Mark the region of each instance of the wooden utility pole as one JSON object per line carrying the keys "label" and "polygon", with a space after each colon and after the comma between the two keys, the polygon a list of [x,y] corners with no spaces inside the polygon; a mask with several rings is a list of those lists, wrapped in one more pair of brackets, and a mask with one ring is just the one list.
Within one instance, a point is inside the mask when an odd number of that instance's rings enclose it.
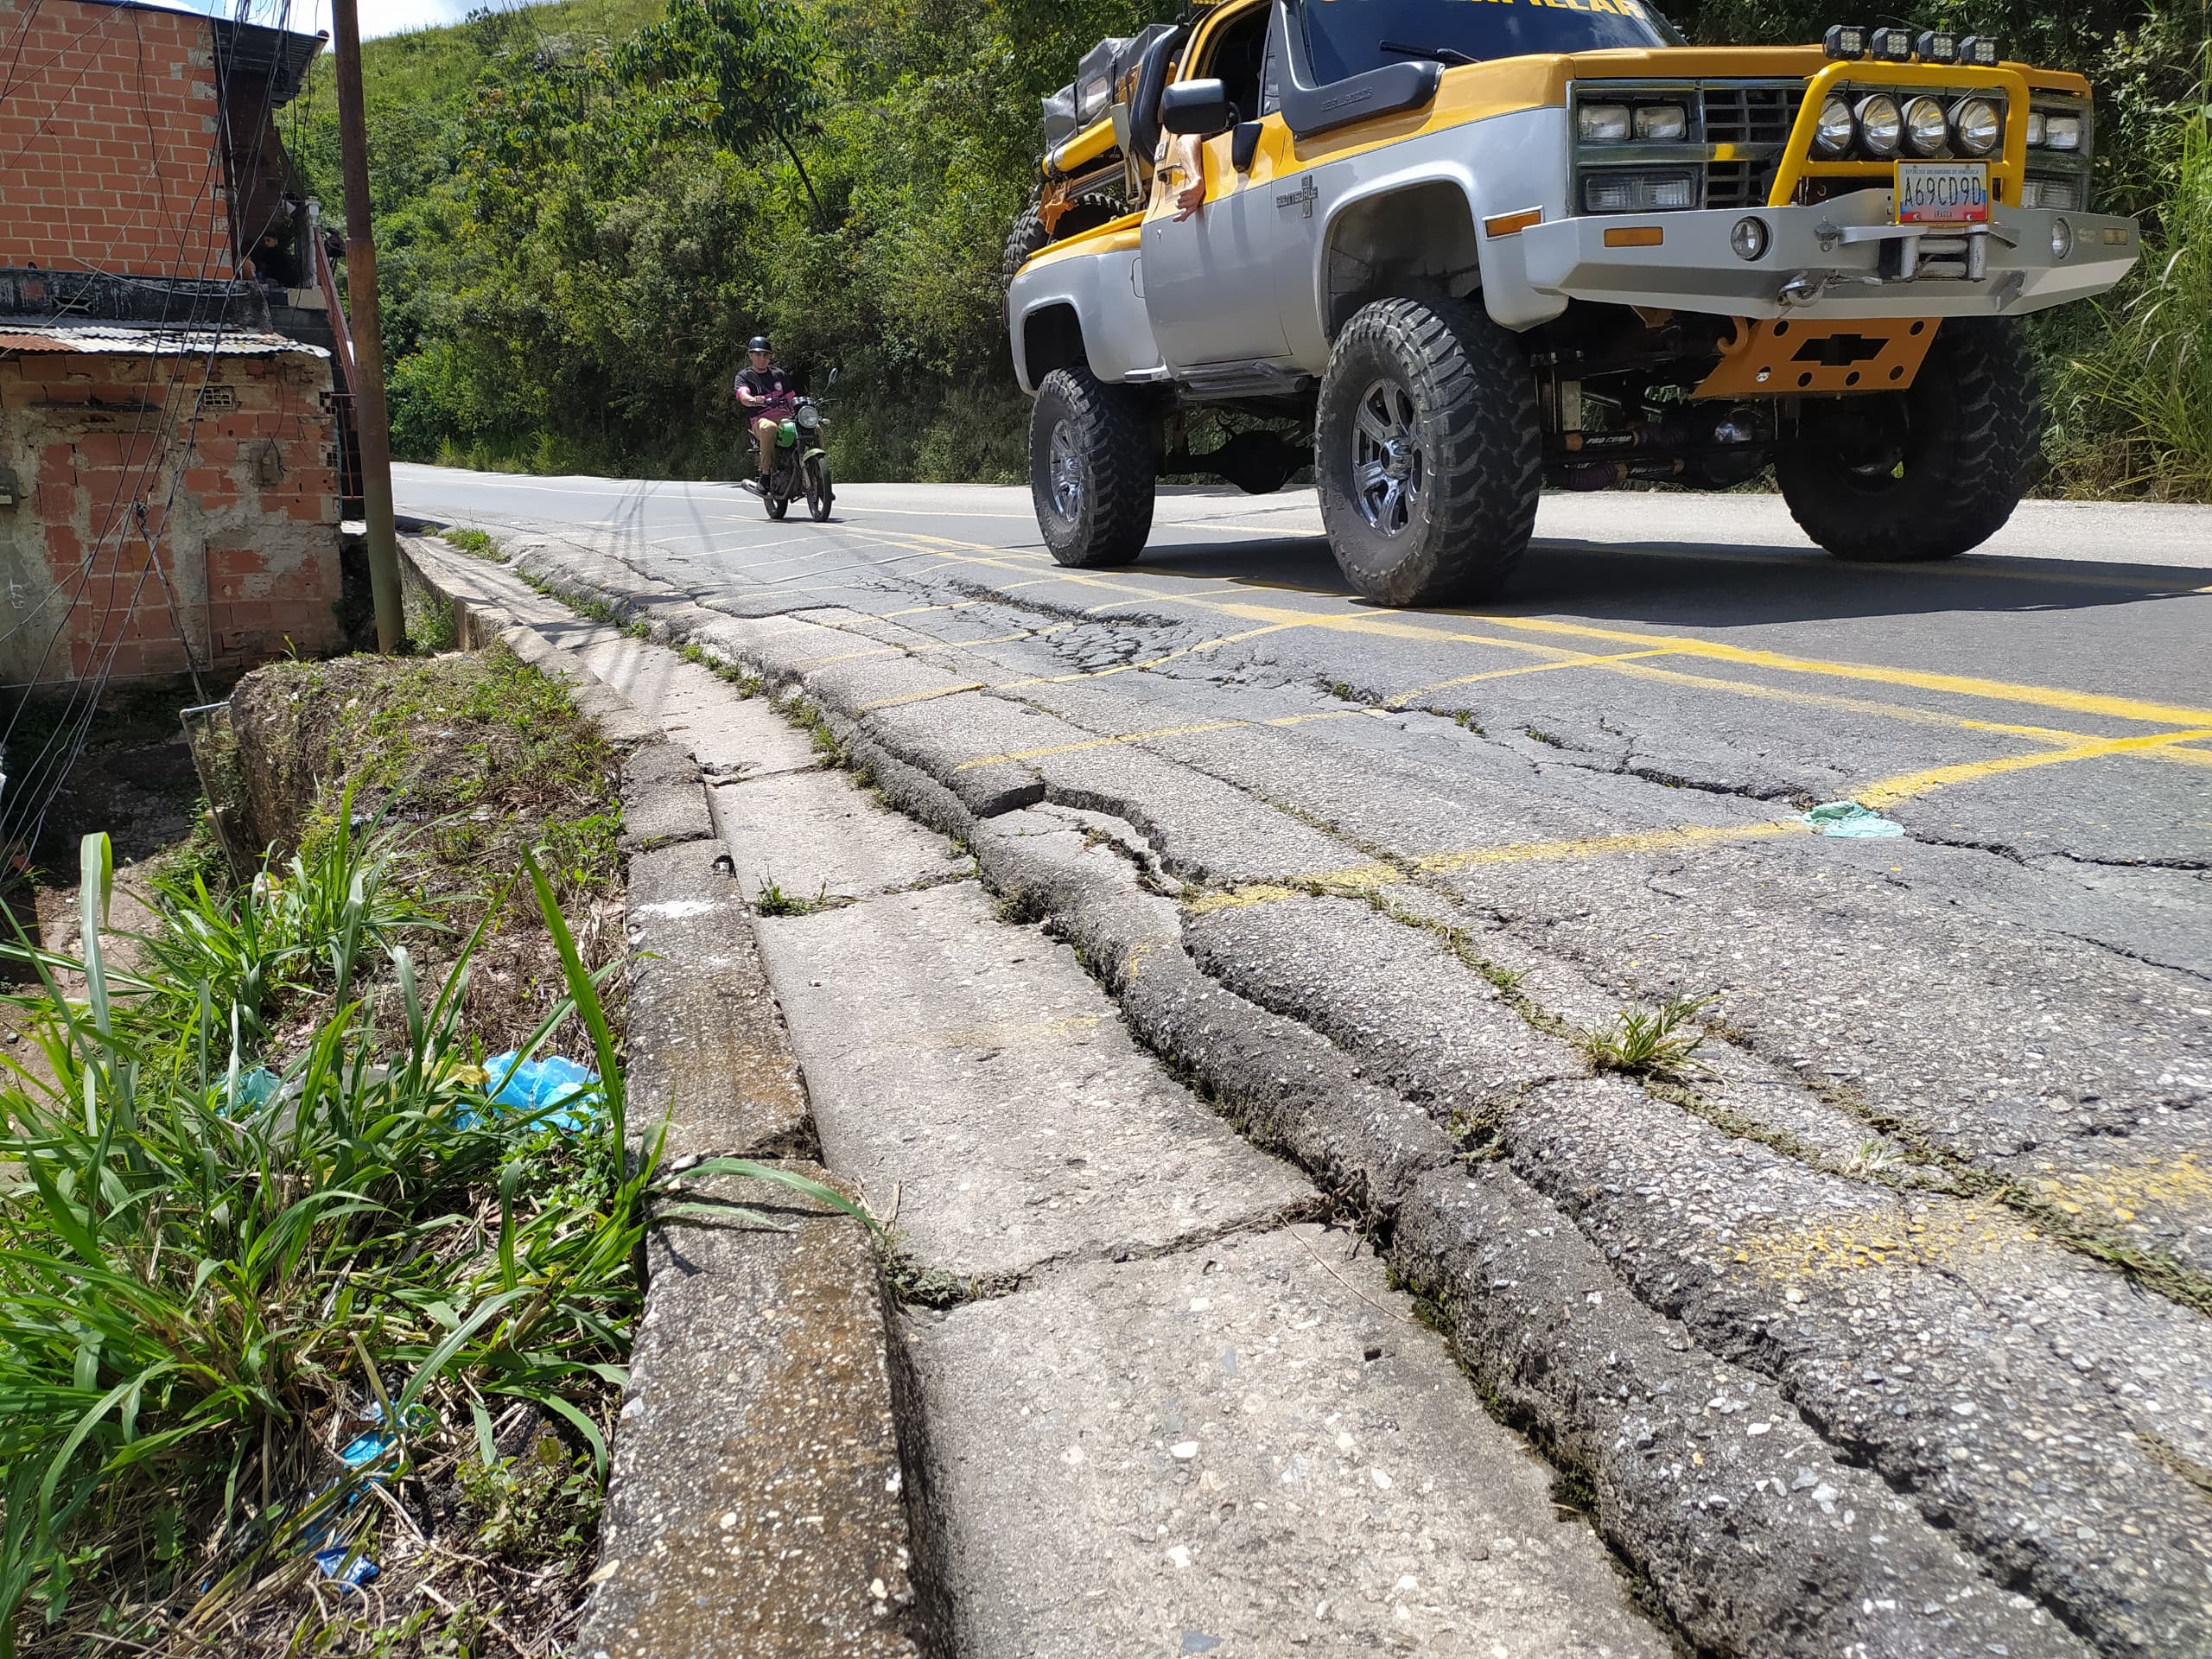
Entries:
{"label": "wooden utility pole", "polygon": [[404,626],[394,523],[387,410],[384,379],[356,0],[333,0],[334,62],[346,210],[347,296],[350,303],[356,375],[353,401],[372,593],[380,652],[392,654],[403,643]]}

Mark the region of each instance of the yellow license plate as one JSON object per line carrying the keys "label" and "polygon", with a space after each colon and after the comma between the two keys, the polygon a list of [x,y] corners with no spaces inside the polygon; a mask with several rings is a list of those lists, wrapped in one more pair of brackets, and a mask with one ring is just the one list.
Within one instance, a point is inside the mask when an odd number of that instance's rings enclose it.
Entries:
{"label": "yellow license plate", "polygon": [[1895,166],[1896,223],[1903,224],[1958,225],[1988,222],[1990,207],[1989,165],[1984,162],[1899,162]]}

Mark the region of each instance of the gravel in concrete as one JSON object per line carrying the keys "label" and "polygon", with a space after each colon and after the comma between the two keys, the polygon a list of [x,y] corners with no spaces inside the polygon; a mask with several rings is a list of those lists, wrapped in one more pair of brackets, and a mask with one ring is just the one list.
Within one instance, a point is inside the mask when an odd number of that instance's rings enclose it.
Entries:
{"label": "gravel in concrete", "polygon": [[757,902],[771,881],[791,899],[805,905],[826,899],[850,899],[960,878],[972,873],[972,862],[944,840],[876,805],[842,773],[803,770],[718,787],[710,795],[713,816],[747,902]]}
{"label": "gravel in concrete", "polygon": [[690,1221],[660,1226],[648,1243],[650,1292],[614,1439],[615,1463],[601,1534],[595,1592],[576,1648],[591,1659],[810,1659],[830,1654],[909,1659],[931,1651],[915,1587],[874,1239],[858,1222],[770,1183],[719,1177],[690,1183],[690,1197],[743,1204],[777,1220],[787,1231]]}
{"label": "gravel in concrete", "polygon": [[1669,1644],[1630,1605],[1605,1550],[1580,1518],[1553,1505],[1548,1468],[1473,1408],[1465,1380],[1367,1255],[1348,1258],[1344,1234],[1301,1226],[1231,1238],[1162,1260],[1071,1272],[1010,1297],[906,1320],[910,1352],[932,1425],[933,1480],[961,1650],[973,1659],[1118,1659],[1213,1652],[1273,1656],[1425,1652],[1478,1659],[1662,1659]]}
{"label": "gravel in concrete", "polygon": [[898,1226],[915,1262],[931,1273],[987,1281],[1018,1276],[1052,1261],[1146,1254],[1276,1217],[1312,1203],[1312,1187],[1295,1170],[1254,1149],[1197,1102],[1130,1038],[1112,1003],[1067,949],[1033,928],[1003,926],[977,884],[965,882],[886,896],[808,916],[760,918],[760,942],[807,1078],[826,1161],[861,1185],[880,1213],[897,1203]]}
{"label": "gravel in concrete", "polygon": [[815,1155],[817,1151],[804,1092],[734,879],[718,865],[721,849],[713,842],[696,841],[632,855],[628,867],[626,921],[632,952],[626,1037],[630,1111],[633,1135],[665,1124],[664,1159],[675,1164],[715,1155]]}

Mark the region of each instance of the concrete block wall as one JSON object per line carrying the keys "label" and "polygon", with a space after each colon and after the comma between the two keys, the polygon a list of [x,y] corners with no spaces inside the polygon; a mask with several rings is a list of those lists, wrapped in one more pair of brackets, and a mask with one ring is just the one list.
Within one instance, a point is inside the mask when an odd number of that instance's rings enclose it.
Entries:
{"label": "concrete block wall", "polygon": [[[0,683],[56,683],[99,670],[112,646],[114,678],[175,677],[188,668],[182,635],[189,635],[203,667],[241,666],[294,649],[308,655],[341,649],[337,482],[328,407],[329,359],[305,351],[245,357],[162,357],[29,353],[0,361],[0,467],[14,481],[16,504],[0,512]],[[131,504],[143,500],[169,593],[148,568],[148,543]]]}
{"label": "concrete block wall", "polygon": [[0,107],[0,156],[8,158],[0,185],[0,264],[216,278],[231,275],[232,258],[223,164],[217,152],[218,98],[211,29],[203,14],[87,4],[85,0],[0,0],[0,41],[8,54],[7,94]]}

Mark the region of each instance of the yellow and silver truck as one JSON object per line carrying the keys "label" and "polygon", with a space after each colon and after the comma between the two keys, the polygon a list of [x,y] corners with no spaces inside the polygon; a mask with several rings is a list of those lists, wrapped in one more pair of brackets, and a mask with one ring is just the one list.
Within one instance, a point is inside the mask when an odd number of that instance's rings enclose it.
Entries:
{"label": "yellow and silver truck", "polygon": [[[1333,553],[1359,592],[1390,604],[1452,602],[1497,589],[1528,545],[1541,486],[1600,488],[1637,480],[1726,489],[1771,468],[1792,512],[1814,541],[1847,559],[1935,560],[1974,548],[2004,524],[2027,482],[2041,418],[2018,317],[2112,289],[2139,256],[2135,223],[2091,211],[2092,102],[2082,77],[2012,62],[1993,36],[1843,25],[1802,48],[1693,48],[1644,0],[1224,0],[1086,55],[1078,81],[1046,104],[1048,148],[1038,197],[1008,244],[1007,320],[1016,376],[1034,398],[1029,454],[1039,526],[1060,563],[1096,568],[1139,556],[1161,471],[1212,470],[1248,489],[1275,488],[1310,464]],[[1236,437],[1193,455],[1180,435],[1195,412],[1236,410]]]}

